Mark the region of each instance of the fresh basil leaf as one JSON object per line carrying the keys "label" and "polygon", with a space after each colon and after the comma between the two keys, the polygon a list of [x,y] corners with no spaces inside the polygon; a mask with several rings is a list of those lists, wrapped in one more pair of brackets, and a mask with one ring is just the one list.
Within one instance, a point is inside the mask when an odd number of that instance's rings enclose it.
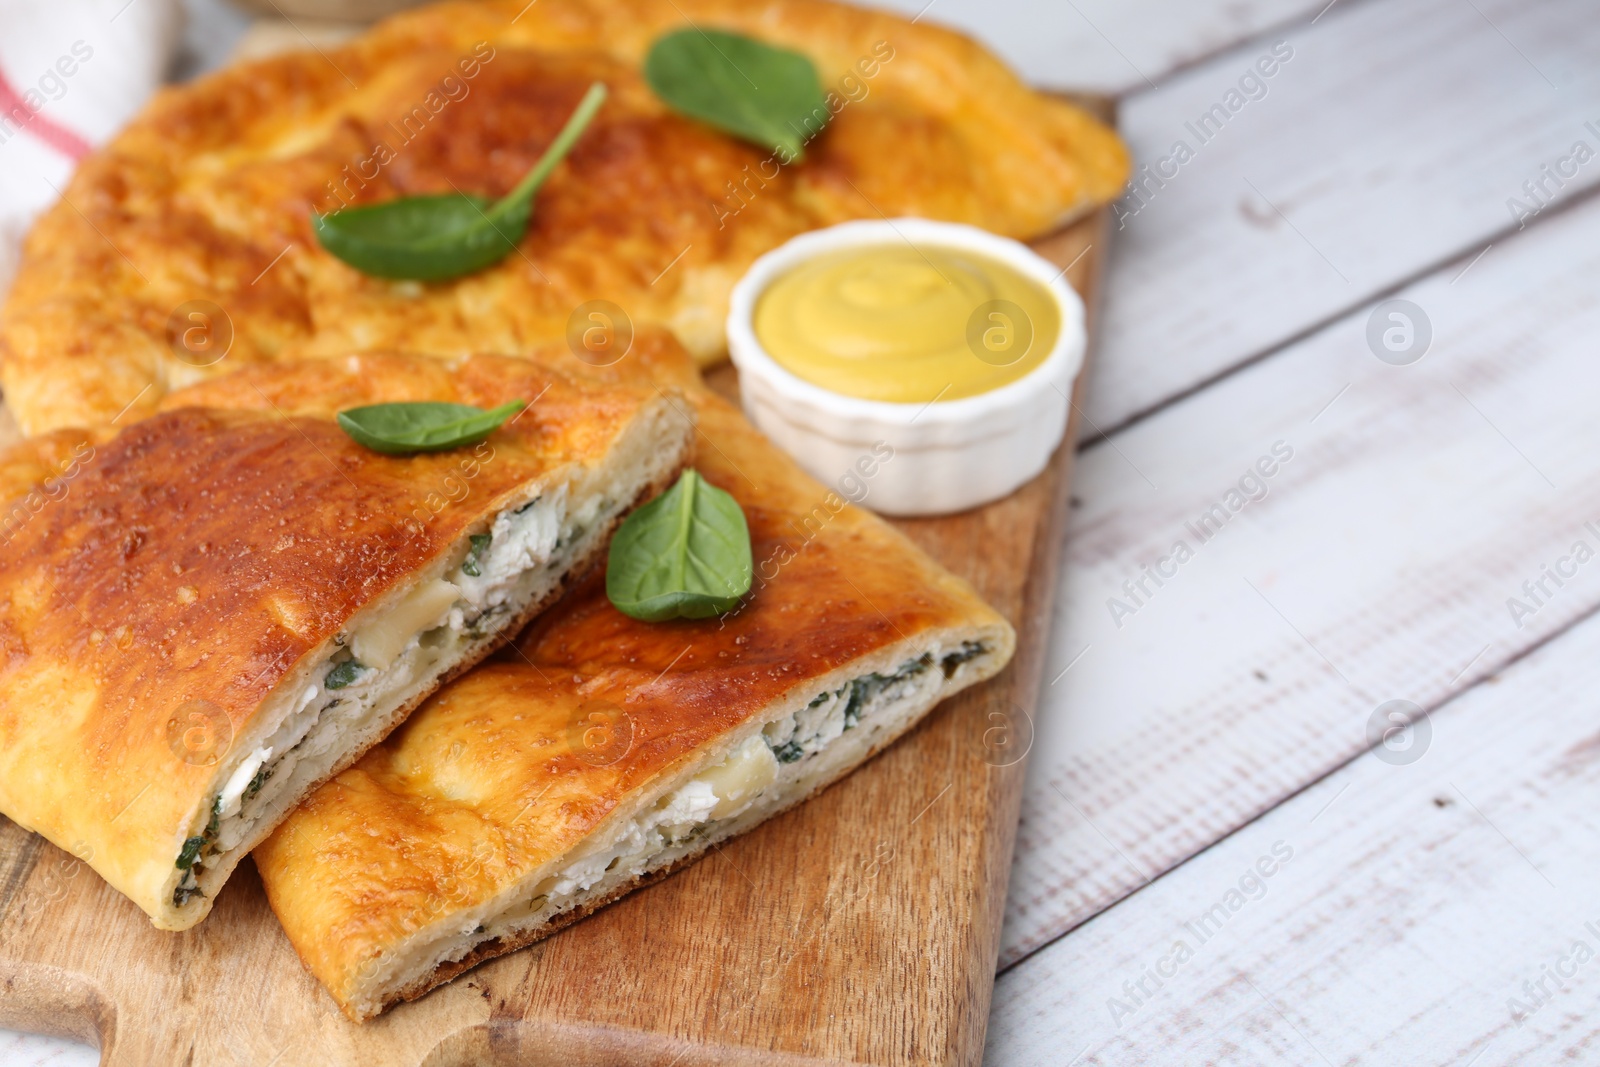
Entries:
{"label": "fresh basil leaf", "polygon": [[340,411],[337,416],[338,425],[353,439],[367,448],[386,454],[401,454],[441,451],[478,443],[527,405],[518,399],[488,411],[468,405],[440,402],[414,402],[378,404]]}
{"label": "fresh basil leaf", "polygon": [[436,196],[421,196],[345,210],[313,219],[316,235],[322,246],[339,259],[371,276],[432,282],[471,273],[491,265],[508,255],[525,232],[532,204],[523,204],[520,216],[512,212],[493,217],[494,204],[484,197],[454,193]]}
{"label": "fresh basil leaf", "polygon": [[511,192],[497,202],[475,195],[460,193],[412,197],[323,214],[312,213],[312,225],[319,242],[329,253],[367,274],[389,278],[428,281],[448,279],[486,268],[512,252],[527,230],[534,197],[554,169],[569,152],[608,95],[605,84],[594,82],[568,121],[532,169]]}
{"label": "fresh basil leaf", "polygon": [[662,621],[678,617],[697,619],[729,612],[750,589],[753,569],[750,537],[744,513],[731,495],[712,485],[692,469],[685,472],[671,489],[632,513],[621,525],[611,544],[606,576],[607,598],[625,615],[647,621]]}
{"label": "fresh basil leaf", "polygon": [[735,33],[689,28],[666,34],[655,41],[644,63],[644,75],[659,98],[677,112],[754,143],[787,154],[786,163],[803,158],[803,144],[822,129],[831,115],[814,65],[807,56]]}

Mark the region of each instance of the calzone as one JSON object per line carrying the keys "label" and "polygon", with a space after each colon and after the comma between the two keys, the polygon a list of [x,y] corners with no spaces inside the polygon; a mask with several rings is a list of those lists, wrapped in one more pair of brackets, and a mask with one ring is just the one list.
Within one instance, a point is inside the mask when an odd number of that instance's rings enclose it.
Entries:
{"label": "calzone", "polygon": [[[164,929],[185,929],[202,919],[234,867],[303,797],[370,748],[436,688],[501,645],[598,555],[621,514],[671,481],[687,458],[693,432],[672,395],[656,388],[580,381],[524,360],[480,357],[451,361],[394,356],[365,356],[249,370],[166,398],[161,410],[120,430],[60,431],[18,445],[0,461],[0,810],[83,859]],[[337,410],[381,402],[435,400],[490,407],[517,398],[530,406],[478,445],[421,455],[385,455],[359,445],[334,422]]]}

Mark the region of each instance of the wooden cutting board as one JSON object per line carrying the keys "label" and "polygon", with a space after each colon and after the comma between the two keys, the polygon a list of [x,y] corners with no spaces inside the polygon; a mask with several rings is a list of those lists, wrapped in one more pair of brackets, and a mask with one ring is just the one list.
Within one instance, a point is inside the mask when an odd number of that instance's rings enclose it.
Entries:
{"label": "wooden cutting board", "polygon": [[[943,704],[903,740],[810,802],[539,944],[481,966],[423,998],[361,1027],[347,1022],[302,967],[266,904],[253,864],[241,865],[204,924],[183,934],[163,933],[77,859],[0,818],[0,1026],[71,1036],[100,1046],[104,1065],[447,1067],[460,1064],[602,1065],[977,1064],[981,1058],[1024,769],[1054,592],[1073,449],[1064,444],[1046,471],[1006,500],[958,516],[896,523],[933,556],[968,580],[1016,625],[1020,639],[1015,662],[996,679]],[[1093,312],[1108,228],[1104,210],[1035,246],[1061,266]],[[731,369],[711,375],[725,392],[737,390]],[[1077,405],[1065,440],[1076,440]]]}

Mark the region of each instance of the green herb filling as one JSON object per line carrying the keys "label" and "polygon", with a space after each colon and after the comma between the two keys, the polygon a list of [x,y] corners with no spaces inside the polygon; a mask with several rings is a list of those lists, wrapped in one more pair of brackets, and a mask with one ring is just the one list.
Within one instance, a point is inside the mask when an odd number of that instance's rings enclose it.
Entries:
{"label": "green herb filling", "polygon": [[331,691],[341,689],[353,683],[361,672],[368,669],[364,664],[352,658],[341,662],[333,666],[325,676],[324,688]]}
{"label": "green herb filling", "polygon": [[272,775],[274,770],[270,767],[263,765],[252,779],[242,794],[242,801],[247,802],[253,799]]}
{"label": "green herb filling", "polygon": [[195,895],[203,895],[197,885],[187,884],[194,876],[199,867],[202,854],[214,843],[220,824],[221,795],[213,800],[210,819],[202,834],[186,839],[175,864],[178,869],[189,872],[174,891],[173,904],[180,908]]}
{"label": "green herb filling", "polygon": [[[857,727],[867,706],[889,686],[915,676],[930,668],[934,662],[933,653],[927,653],[922,656],[905,662],[893,674],[886,675],[876,672],[854,679],[837,690],[820,693],[808,704],[808,708],[817,708],[831,699],[846,699],[846,704],[843,716],[843,728],[847,730]],[[768,744],[776,759],[783,764],[797,762],[809,754],[799,740],[792,739],[779,745]],[[951,659],[959,656],[962,663],[983,651],[982,647],[969,642],[958,652],[943,658],[947,678],[955,667],[947,665]]]}
{"label": "green herb filling", "polygon": [[774,755],[781,764],[788,764],[800,760],[804,754],[804,748],[797,742],[792,740],[772,750]]}
{"label": "green herb filling", "polygon": [[950,678],[961,665],[985,653],[987,650],[983,643],[968,641],[963,643],[960,649],[944,656],[941,660],[941,665],[946,678]]}
{"label": "green herb filling", "polygon": [[460,568],[463,574],[472,577],[481,577],[480,562],[484,553],[493,538],[491,533],[470,535],[471,547]]}

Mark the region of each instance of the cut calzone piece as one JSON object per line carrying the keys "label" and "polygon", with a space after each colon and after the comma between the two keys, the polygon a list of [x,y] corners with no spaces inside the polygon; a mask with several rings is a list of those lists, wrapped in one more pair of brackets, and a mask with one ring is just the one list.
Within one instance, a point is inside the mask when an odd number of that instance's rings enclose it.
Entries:
{"label": "cut calzone piece", "polygon": [[[572,592],[517,639],[515,655],[502,655],[436,693],[401,729],[315,793],[254,853],[269,899],[300,956],[351,1019],[366,1020],[402,999],[413,999],[479,962],[537,940],[799,802],[853,770],[912,726],[941,699],[996,674],[1013,654],[1014,634],[1008,622],[892,528],[804,474],[718,397],[689,385],[703,434],[696,469],[738,499],[749,521],[755,567],[753,592],[724,618],[648,624],[612,608],[598,575]],[[846,491],[868,484],[877,466],[894,460],[882,445],[843,477]]]}
{"label": "cut calzone piece", "polygon": [[[0,812],[79,856],[166,929],[185,929],[202,919],[233,868],[307,793],[370,748],[438,686],[497,648],[599,554],[620,515],[670,482],[687,458],[693,432],[675,399],[657,389],[572,380],[523,360],[475,358],[452,363],[401,357],[364,357],[251,370],[167,397],[163,410],[114,434],[61,432],[16,446],[0,470]],[[422,455],[385,456],[356,444],[333,419],[340,408],[389,401],[440,400],[489,407],[517,398],[531,405],[478,445]]]}

